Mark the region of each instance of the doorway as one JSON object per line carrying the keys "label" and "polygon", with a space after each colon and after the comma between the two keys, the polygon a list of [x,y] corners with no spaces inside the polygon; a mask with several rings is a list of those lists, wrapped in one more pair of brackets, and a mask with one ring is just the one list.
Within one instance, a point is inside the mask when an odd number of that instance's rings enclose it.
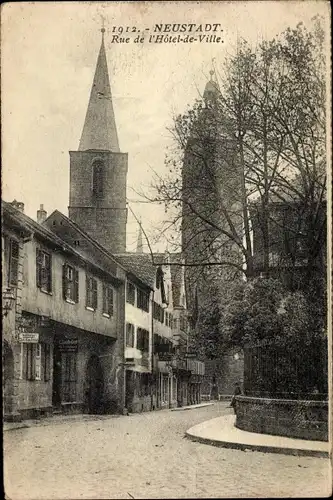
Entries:
{"label": "doorway", "polygon": [[134,389],[134,378],[135,374],[134,372],[130,370],[126,370],[125,389],[125,407],[127,408],[128,412],[132,412],[133,410]]}
{"label": "doorway", "polygon": [[61,352],[58,345],[54,343],[53,356],[53,382],[52,401],[52,405],[56,408],[60,408],[61,404],[61,395],[62,375],[62,371]]}
{"label": "doorway", "polygon": [[85,403],[86,409],[90,414],[99,414],[103,412],[104,380],[103,370],[100,361],[99,357],[96,355],[92,355],[89,360],[87,364],[86,377],[86,399]]}

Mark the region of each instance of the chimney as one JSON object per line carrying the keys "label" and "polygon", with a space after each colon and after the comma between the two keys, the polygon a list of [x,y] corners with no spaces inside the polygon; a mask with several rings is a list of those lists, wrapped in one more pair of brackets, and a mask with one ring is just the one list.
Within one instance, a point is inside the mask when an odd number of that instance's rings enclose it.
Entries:
{"label": "chimney", "polygon": [[12,206],[21,212],[24,213],[24,203],[22,202],[18,202],[15,198],[11,203]]}
{"label": "chimney", "polygon": [[44,208],[43,204],[40,204],[40,208],[41,209],[37,210],[37,221],[40,225],[41,224],[45,221],[47,217],[47,213],[44,209]]}

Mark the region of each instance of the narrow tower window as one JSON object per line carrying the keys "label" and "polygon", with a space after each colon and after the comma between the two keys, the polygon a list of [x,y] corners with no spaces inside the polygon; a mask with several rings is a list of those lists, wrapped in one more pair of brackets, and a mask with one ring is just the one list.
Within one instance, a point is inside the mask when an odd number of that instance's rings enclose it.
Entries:
{"label": "narrow tower window", "polygon": [[92,185],[93,195],[97,197],[101,197],[103,194],[104,169],[104,165],[102,161],[98,160],[93,163],[92,170]]}

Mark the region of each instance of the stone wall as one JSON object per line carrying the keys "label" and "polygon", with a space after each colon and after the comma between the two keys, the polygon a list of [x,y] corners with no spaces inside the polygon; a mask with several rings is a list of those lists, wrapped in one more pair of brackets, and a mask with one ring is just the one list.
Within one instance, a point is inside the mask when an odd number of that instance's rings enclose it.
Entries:
{"label": "stone wall", "polygon": [[236,427],[243,430],[257,433],[277,435],[288,437],[322,441],[328,441],[328,401],[285,400],[239,396],[236,399],[235,413],[236,411]]}

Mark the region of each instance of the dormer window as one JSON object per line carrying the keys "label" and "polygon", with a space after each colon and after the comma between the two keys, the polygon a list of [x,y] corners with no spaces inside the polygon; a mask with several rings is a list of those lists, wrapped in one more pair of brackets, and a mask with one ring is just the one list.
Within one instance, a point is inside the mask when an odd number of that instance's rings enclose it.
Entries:
{"label": "dormer window", "polygon": [[104,163],[100,160],[96,160],[93,162],[92,169],[92,188],[93,194],[94,196],[99,198],[103,196],[104,173]]}

